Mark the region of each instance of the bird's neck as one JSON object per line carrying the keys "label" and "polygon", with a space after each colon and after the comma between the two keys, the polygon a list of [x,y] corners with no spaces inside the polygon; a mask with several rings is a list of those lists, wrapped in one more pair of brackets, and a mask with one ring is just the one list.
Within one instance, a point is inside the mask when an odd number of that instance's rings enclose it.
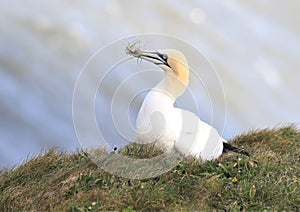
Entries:
{"label": "bird's neck", "polygon": [[174,101],[180,96],[183,94],[186,88],[186,85],[175,76],[171,74],[166,72],[164,78],[154,87],[155,89],[160,91],[163,92],[171,97]]}

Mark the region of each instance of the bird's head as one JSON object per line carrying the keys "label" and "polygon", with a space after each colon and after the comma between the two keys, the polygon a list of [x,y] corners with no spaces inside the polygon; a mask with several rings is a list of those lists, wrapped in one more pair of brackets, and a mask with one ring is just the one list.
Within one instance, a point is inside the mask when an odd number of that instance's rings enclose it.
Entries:
{"label": "bird's head", "polygon": [[135,57],[149,61],[163,69],[166,72],[176,77],[182,83],[186,86],[188,85],[189,81],[189,70],[187,61],[185,57],[180,51],[173,49],[165,49],[154,51],[149,51],[145,50],[135,49],[135,51],[128,51],[129,54]]}

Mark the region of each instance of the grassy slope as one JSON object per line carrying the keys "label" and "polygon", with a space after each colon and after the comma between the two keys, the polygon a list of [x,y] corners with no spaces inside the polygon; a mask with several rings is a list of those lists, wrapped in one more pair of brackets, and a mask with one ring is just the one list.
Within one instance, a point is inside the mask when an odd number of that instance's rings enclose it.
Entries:
{"label": "grassy slope", "polygon": [[295,211],[300,210],[300,132],[293,127],[288,126],[276,129],[255,131],[237,137],[232,141],[236,146],[243,147],[251,154],[251,158],[233,154],[223,156],[218,160],[201,164],[191,159],[185,159],[175,168],[159,177],[145,180],[130,180],[113,176],[96,167],[83,153],[77,153],[72,155],[62,154],[52,151],[29,161],[15,170],[1,171],[0,176],[0,211],[14,210],[12,211],[25,210],[41,211],[46,210],[95,210],[99,209],[114,210],[168,209],[172,210],[187,209],[209,210],[214,209],[260,210],[264,209],[283,210],[290,210]]}

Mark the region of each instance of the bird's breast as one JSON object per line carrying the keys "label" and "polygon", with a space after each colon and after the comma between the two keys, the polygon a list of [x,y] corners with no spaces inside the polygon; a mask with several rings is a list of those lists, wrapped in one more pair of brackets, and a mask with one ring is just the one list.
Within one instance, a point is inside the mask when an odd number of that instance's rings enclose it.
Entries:
{"label": "bird's breast", "polygon": [[140,109],[137,117],[136,124],[137,133],[138,137],[137,138],[139,142],[146,143],[151,143],[156,142],[159,147],[168,148],[174,145],[174,141],[176,141],[180,134],[181,124],[181,114],[173,107],[174,101],[171,97],[164,93],[152,91],[146,97]]}

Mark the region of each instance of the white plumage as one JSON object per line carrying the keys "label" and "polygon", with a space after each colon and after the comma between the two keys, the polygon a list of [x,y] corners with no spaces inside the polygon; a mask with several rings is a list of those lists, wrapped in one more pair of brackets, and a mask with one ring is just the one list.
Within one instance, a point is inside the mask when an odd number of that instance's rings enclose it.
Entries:
{"label": "white plumage", "polygon": [[196,115],[189,111],[174,107],[174,103],[179,96],[182,95],[189,83],[189,70],[185,56],[177,50],[169,49],[170,50],[147,51],[135,50],[128,53],[136,57],[150,61],[160,67],[165,73],[164,78],[147,94],[139,111],[136,122],[137,134],[138,141],[142,143],[150,143],[155,142],[155,145],[167,151],[175,150],[187,156],[195,156],[203,161],[217,158],[222,154],[223,148],[223,142],[227,142],[218,133],[215,128],[200,120]]}

